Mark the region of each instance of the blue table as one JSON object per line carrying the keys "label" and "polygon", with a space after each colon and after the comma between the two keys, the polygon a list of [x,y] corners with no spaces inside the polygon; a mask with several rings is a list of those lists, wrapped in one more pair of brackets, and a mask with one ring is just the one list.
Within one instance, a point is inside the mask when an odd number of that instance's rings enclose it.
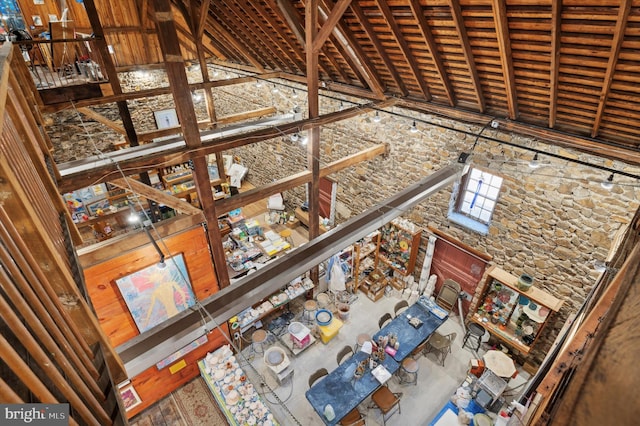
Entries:
{"label": "blue table", "polygon": [[[421,299],[420,302],[416,302],[386,325],[377,333],[372,337],[375,343],[379,336],[385,336],[394,333],[397,337],[399,344],[398,350],[393,357],[396,361],[400,362],[408,356],[422,343],[431,336],[432,333],[446,321],[447,316],[445,312],[427,299]],[[419,328],[415,328],[409,324],[409,316],[412,318],[418,318],[423,323]],[[440,318],[430,310],[436,311],[444,318]]]}
{"label": "blue table", "polygon": [[[336,424],[359,404],[381,386],[380,382],[373,376],[370,369],[359,379],[354,379],[354,373],[359,362],[367,358],[369,354],[359,351],[339,366],[328,375],[322,378],[311,387],[306,393],[306,397],[325,424],[332,426]],[[392,374],[398,370],[399,364],[391,356],[386,356],[382,364]],[[327,404],[331,404],[334,410],[335,417],[331,422],[324,417],[324,409]]]}

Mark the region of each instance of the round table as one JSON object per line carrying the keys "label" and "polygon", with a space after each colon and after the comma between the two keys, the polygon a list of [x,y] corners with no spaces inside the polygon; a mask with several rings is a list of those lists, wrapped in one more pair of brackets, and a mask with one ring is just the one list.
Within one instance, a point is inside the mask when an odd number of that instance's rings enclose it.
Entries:
{"label": "round table", "polygon": [[489,350],[483,356],[485,367],[489,369],[498,376],[504,378],[509,378],[513,376],[516,371],[517,371],[513,360],[507,355],[504,352],[496,350]]}

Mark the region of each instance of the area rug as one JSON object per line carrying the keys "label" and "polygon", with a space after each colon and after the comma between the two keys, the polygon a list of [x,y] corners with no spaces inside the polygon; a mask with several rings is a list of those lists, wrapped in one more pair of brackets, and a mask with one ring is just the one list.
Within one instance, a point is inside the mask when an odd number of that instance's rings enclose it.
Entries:
{"label": "area rug", "polygon": [[228,424],[224,416],[219,409],[209,389],[204,381],[200,376],[193,380],[172,393],[172,396],[187,426],[223,426]]}

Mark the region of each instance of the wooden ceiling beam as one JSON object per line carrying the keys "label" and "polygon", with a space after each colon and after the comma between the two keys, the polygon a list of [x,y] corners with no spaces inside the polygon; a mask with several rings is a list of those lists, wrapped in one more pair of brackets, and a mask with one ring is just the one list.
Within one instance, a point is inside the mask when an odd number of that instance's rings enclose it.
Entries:
{"label": "wooden ceiling beam", "polygon": [[196,33],[195,35],[196,39],[201,39],[203,36],[206,23],[211,0],[202,0],[202,1],[198,15],[198,23],[196,29]]}
{"label": "wooden ceiling beam", "polygon": [[242,45],[236,40],[235,36],[231,34],[219,23],[214,19],[208,21],[211,26],[221,35],[228,44],[232,46],[248,61],[257,69],[261,72],[265,72],[265,70],[261,63]]}
{"label": "wooden ceiling beam", "polygon": [[[295,188],[301,185],[309,183],[311,179],[311,172],[307,171],[303,171],[271,183],[242,193],[235,196],[218,201],[216,204],[221,214],[264,199],[271,195]],[[325,177],[365,161],[371,160],[379,156],[388,154],[389,146],[386,144],[379,144],[328,164],[319,170],[319,177]]]}
{"label": "wooden ceiling beam", "polygon": [[[148,0],[139,0],[139,6],[136,10],[138,15],[138,20],[143,41],[147,47],[149,44],[149,33],[145,30],[147,26],[148,21],[148,17],[149,9]],[[151,55],[151,49],[144,49],[144,53],[147,64],[152,62]]]}
{"label": "wooden ceiling beam", "polygon": [[235,34],[237,39],[243,41],[246,48],[254,51],[257,57],[267,64],[268,67],[273,70],[283,69],[283,65],[282,60],[279,55],[275,53],[277,48],[272,49],[270,45],[263,40],[263,37],[258,36],[255,29],[251,23],[247,23],[248,17],[242,10],[238,9],[239,4],[233,0],[228,1],[223,1],[223,4],[219,4],[214,5],[214,13],[223,20],[229,27],[229,31]]}
{"label": "wooden ceiling beam", "polygon": [[312,46],[313,52],[318,53],[322,45],[323,45],[342,17],[344,13],[351,3],[351,0],[338,0],[332,9],[322,27],[318,32]]}
{"label": "wooden ceiling beam", "polygon": [[357,2],[351,4],[351,8],[357,18],[365,33],[368,37],[385,65],[386,68],[402,96],[407,96],[408,92],[405,85],[396,68],[393,62],[382,45],[376,31],[373,27],[362,9]]}
{"label": "wooden ceiling beam", "polygon": [[591,135],[593,137],[597,136],[602,120],[606,106],[608,97],[613,80],[622,44],[624,40],[627,23],[631,7],[631,0],[622,0],[619,9],[608,61],[600,97]]}
{"label": "wooden ceiling beam", "polygon": [[485,110],[485,102],[472,49],[466,29],[459,1],[455,0],[447,0],[455,26],[457,34],[461,44],[462,50],[469,73],[470,80],[473,87],[479,111],[483,113]]}
{"label": "wooden ceiling beam", "polygon": [[252,10],[246,8],[250,5],[247,3],[238,2],[237,5],[240,8],[238,18],[245,20],[250,19],[254,25],[248,25],[250,28],[253,26],[254,30],[259,30],[262,34],[262,38],[268,39],[269,43],[265,43],[266,47],[282,64],[281,70],[288,70],[291,72],[295,72],[295,66],[291,66],[291,63],[295,63],[287,54],[286,49],[283,49],[279,40],[271,34],[277,34],[277,31],[274,27],[273,29],[265,28],[264,23],[259,19],[261,16]]}
{"label": "wooden ceiling beam", "polygon": [[444,88],[450,106],[454,106],[456,103],[454,92],[445,69],[437,47],[436,42],[431,31],[428,23],[425,17],[421,6],[419,0],[410,0],[410,5],[413,15],[417,19],[419,29],[426,43],[432,57],[437,73]]}
{"label": "wooden ceiling beam", "polygon": [[92,110],[86,107],[81,107],[76,109],[87,117],[96,121],[97,122],[102,124],[120,134],[126,135],[126,131],[122,126],[115,122]]}
{"label": "wooden ceiling beam", "polygon": [[519,115],[517,100],[517,96],[515,84],[515,76],[512,58],[511,46],[509,33],[507,13],[505,0],[492,0],[492,6],[495,26],[499,50],[506,95],[509,117],[512,121],[518,119]]}
{"label": "wooden ceiling beam", "polygon": [[555,128],[557,113],[558,85],[560,62],[561,33],[562,11],[562,0],[552,0],[551,23],[551,47],[550,58],[551,56],[550,71],[549,98],[549,111],[548,124],[549,128]]}
{"label": "wooden ceiling beam", "polygon": [[394,18],[393,14],[386,0],[375,0],[375,2],[385,18],[394,38],[402,53],[420,89],[425,100],[431,101],[432,97],[428,86],[425,79],[422,75],[419,65],[415,57],[412,53],[408,44],[398,24]]}
{"label": "wooden ceiling beam", "polygon": [[[194,157],[223,152],[235,148],[275,138],[352,118],[364,113],[394,105],[399,101],[395,98],[390,98],[382,101],[378,101],[322,115],[314,119],[306,119],[267,128],[260,129],[240,134],[220,138],[193,149],[177,148],[167,151],[150,154],[143,157],[119,162],[121,168],[128,176],[155,169],[161,164],[174,164],[186,162]],[[69,192],[96,183],[106,182],[115,177],[119,177],[120,173],[115,164],[109,164],[98,168],[66,176],[58,182],[58,187],[61,193]]]}
{"label": "wooden ceiling beam", "polygon": [[157,189],[144,184],[135,179],[126,177],[110,180],[109,183],[120,188],[131,191],[135,194],[140,195],[145,198],[167,206],[182,213],[190,215],[199,215],[204,220],[203,212],[198,208],[193,206],[189,203],[179,198]]}
{"label": "wooden ceiling beam", "polygon": [[[268,12],[264,17],[272,28],[276,31],[286,46],[283,49],[285,53],[296,66],[300,72],[304,74],[306,67],[304,59],[305,55],[296,43],[291,41],[289,37],[280,30],[278,30],[279,24]],[[280,14],[280,10],[273,0],[267,0],[266,3],[268,7],[270,7],[273,13],[279,16]]]}
{"label": "wooden ceiling beam", "polygon": [[[378,99],[385,99],[384,93],[385,89],[383,84],[375,68],[371,63],[369,59],[351,33],[351,31],[342,22],[338,22],[338,27],[341,33],[341,37],[332,36],[331,39],[336,47],[341,46],[344,47],[340,50],[344,60],[349,63],[353,71],[364,79],[364,81],[376,95]],[[321,0],[323,11],[328,9],[329,5],[327,0]],[[346,44],[343,46],[342,40],[345,40]],[[332,40],[337,39],[337,41]]]}

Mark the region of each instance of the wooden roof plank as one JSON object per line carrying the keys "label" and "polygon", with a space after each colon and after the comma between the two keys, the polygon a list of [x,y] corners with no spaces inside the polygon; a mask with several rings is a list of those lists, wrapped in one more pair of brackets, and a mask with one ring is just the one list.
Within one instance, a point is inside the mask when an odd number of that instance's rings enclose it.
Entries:
{"label": "wooden roof plank", "polygon": [[462,47],[462,52],[469,70],[470,79],[474,89],[479,111],[484,113],[485,109],[485,102],[475,62],[474,57],[465,25],[460,4],[458,0],[447,0],[452,16],[455,25],[456,31]]}
{"label": "wooden roof plank", "polygon": [[492,0],[492,6],[494,14],[494,19],[497,38],[500,53],[500,57],[504,79],[506,95],[510,119],[517,120],[519,113],[518,114],[517,96],[515,84],[515,78],[513,64],[511,57],[511,48],[509,36],[509,30],[506,6],[505,0]]}
{"label": "wooden roof plank", "polygon": [[454,92],[443,64],[443,62],[438,52],[438,48],[428,23],[425,17],[421,6],[419,0],[410,0],[410,6],[413,14],[417,20],[419,29],[429,50],[439,78],[444,88],[446,96],[451,107],[456,104]]}
{"label": "wooden roof plank", "polygon": [[625,33],[625,29],[630,11],[632,0],[622,0],[619,8],[611,49],[603,83],[598,106],[591,134],[592,137],[596,137],[598,133],[601,124],[609,93],[614,76],[616,67]]}
{"label": "wooden roof plank", "polygon": [[231,34],[218,22],[214,19],[212,19],[207,22],[224,38],[224,40],[232,46],[243,56],[256,68],[261,72],[266,72],[262,64],[241,44],[237,41],[235,37]]}
{"label": "wooden roof plank", "polygon": [[403,37],[401,28],[396,21],[389,6],[385,0],[375,0],[375,2],[387,21],[389,27],[397,44],[398,45],[403,56],[409,66],[409,68],[426,101],[431,101],[432,97],[428,85],[423,77],[419,66],[414,56],[411,52],[406,39]]}

